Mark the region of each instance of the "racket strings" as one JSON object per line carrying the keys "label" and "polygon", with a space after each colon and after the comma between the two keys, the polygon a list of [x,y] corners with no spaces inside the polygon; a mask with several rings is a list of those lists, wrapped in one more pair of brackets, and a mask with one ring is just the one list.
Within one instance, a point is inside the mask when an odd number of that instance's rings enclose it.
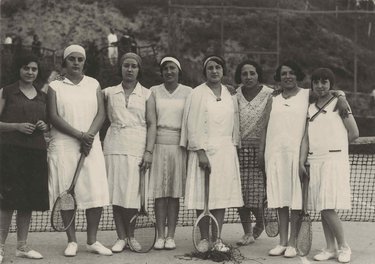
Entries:
{"label": "racket strings", "polygon": [[297,239],[297,246],[296,244],[297,250],[299,255],[303,256],[307,255],[310,251],[312,242],[312,232],[311,221],[309,217],[310,216],[304,216],[302,220],[298,234]]}
{"label": "racket strings", "polygon": [[279,225],[278,221],[277,210],[272,208],[263,208],[263,216],[264,226],[266,234],[270,237],[274,237],[278,235],[279,231]]}
{"label": "racket strings", "polygon": [[51,215],[51,223],[53,228],[57,231],[65,231],[72,223],[74,219],[76,206],[75,205],[75,201],[74,197],[70,194],[69,193],[65,193],[61,195],[60,195],[56,201],[53,208]]}
{"label": "racket strings", "polygon": [[147,252],[153,248],[156,238],[156,233],[155,224],[152,218],[151,219],[148,215],[144,215],[140,214],[135,219],[134,240],[130,239],[130,245],[134,251],[139,252]]}

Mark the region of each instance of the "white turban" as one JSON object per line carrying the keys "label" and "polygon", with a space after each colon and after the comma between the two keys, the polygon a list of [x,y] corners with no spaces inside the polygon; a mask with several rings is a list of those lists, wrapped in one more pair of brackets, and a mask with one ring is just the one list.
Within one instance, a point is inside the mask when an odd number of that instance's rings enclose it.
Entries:
{"label": "white turban", "polygon": [[66,48],[65,49],[63,55],[63,59],[65,60],[71,53],[76,52],[82,54],[86,59],[86,54],[85,50],[82,46],[74,44],[75,45],[71,45]]}
{"label": "white turban", "polygon": [[176,64],[178,68],[182,71],[182,69],[180,63],[176,58],[172,57],[168,57],[170,56],[166,57],[165,57],[161,60],[160,65],[161,65],[166,62],[172,62]]}

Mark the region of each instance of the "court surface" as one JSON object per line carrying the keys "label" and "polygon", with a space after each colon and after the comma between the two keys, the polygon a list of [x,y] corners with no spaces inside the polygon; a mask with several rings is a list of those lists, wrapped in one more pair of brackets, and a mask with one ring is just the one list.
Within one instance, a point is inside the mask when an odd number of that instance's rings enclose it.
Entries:
{"label": "court surface", "polygon": [[[177,249],[169,251],[165,250],[159,251],[153,250],[146,254],[134,253],[127,250],[121,253],[114,254],[113,256],[101,256],[87,252],[85,246],[86,232],[77,232],[79,247],[78,256],[71,258],[63,257],[63,251],[66,245],[66,237],[64,233],[48,232],[32,232],[29,236],[29,243],[33,249],[38,250],[44,257],[44,259],[38,260],[33,260],[18,258],[15,257],[16,238],[16,233],[9,234],[5,249],[5,256],[3,264],[11,263],[60,264],[70,263],[89,264],[130,264],[134,263],[145,264],[166,264],[170,263],[185,264],[216,263],[210,260],[204,260],[188,257],[184,257],[184,253],[189,253],[193,251],[193,246],[191,240],[191,236],[192,227],[177,227],[176,234],[176,239]],[[324,236],[320,222],[313,222],[313,241],[311,253],[306,257],[297,257],[292,259],[288,259],[283,257],[272,257],[267,255],[268,250],[278,243],[278,238],[268,238],[264,233],[258,238],[254,244],[239,248],[242,254],[246,258],[240,263],[249,264],[271,264],[285,264],[289,263],[294,264],[323,263],[321,264],[334,263],[339,263],[335,260],[316,262],[312,258],[319,250],[325,246]],[[361,222],[343,222],[345,231],[346,238],[352,249],[352,264],[371,264],[375,263],[375,223]],[[223,232],[222,236],[226,243],[234,245],[237,240],[242,234],[241,224],[225,224],[223,228]],[[98,240],[109,248],[116,239],[115,231],[100,231],[98,234]]]}

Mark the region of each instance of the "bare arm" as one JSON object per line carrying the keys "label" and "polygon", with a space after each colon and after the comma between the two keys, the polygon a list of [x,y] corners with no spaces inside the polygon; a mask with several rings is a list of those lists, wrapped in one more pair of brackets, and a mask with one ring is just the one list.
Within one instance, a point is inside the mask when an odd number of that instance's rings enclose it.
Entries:
{"label": "bare arm", "polygon": [[156,138],[156,105],[155,99],[153,93],[152,93],[146,103],[146,113],[147,131],[146,146],[141,165],[142,169],[147,169],[151,166],[153,153],[154,146]]}
{"label": "bare arm", "polygon": [[263,171],[265,170],[265,166],[264,155],[266,144],[266,138],[268,126],[270,115],[272,108],[272,96],[268,99],[267,103],[263,117],[265,120],[265,126],[260,137],[259,150],[258,162],[259,168]]}
{"label": "bare arm", "polygon": [[309,144],[308,131],[309,121],[307,120],[305,125],[305,129],[303,137],[301,143],[300,149],[299,166],[299,173],[300,181],[303,182],[304,177],[308,177],[310,175],[308,175],[306,167],[307,163],[307,159],[309,148]]}
{"label": "bare arm", "polygon": [[359,137],[359,130],[355,120],[352,114],[350,114],[346,117],[342,117],[342,118],[344,125],[348,132],[348,139],[349,143],[353,142],[355,140]]}

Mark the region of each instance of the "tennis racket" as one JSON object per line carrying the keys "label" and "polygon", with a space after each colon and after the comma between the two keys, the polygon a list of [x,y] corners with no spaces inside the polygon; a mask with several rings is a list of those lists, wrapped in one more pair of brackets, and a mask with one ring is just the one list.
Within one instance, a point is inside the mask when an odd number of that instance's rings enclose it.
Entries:
{"label": "tennis racket", "polygon": [[75,198],[74,189],[85,159],[85,155],[81,153],[81,155],[76,168],[71,185],[68,189],[59,195],[54,204],[51,215],[51,225],[55,231],[60,231],[58,232],[66,231],[72,224],[75,218],[77,207],[76,199]]}
{"label": "tennis racket", "polygon": [[267,194],[266,181],[265,179],[264,183],[265,189],[265,194],[262,207],[263,221],[265,231],[268,237],[276,237],[279,233],[279,225],[277,209],[273,208],[268,208]]}
{"label": "tennis racket", "polygon": [[156,238],[156,226],[154,220],[149,215],[146,209],[145,204],[145,187],[146,189],[145,181],[145,177],[146,171],[140,168],[140,187],[141,205],[140,209],[136,215],[131,218],[130,225],[132,227],[134,227],[134,240],[130,239],[129,241],[129,245],[132,250],[139,253],[144,253],[148,252],[153,248]]}
{"label": "tennis racket", "polygon": [[[305,177],[303,181],[302,191],[303,197],[302,202],[303,202],[302,206],[302,210],[298,222],[299,232],[298,230],[296,249],[297,249],[297,253],[301,256],[306,256],[310,252],[312,241],[312,225],[310,217],[307,211],[308,190],[309,186],[309,177]],[[309,166],[305,166],[307,167],[307,173],[309,173]]]}
{"label": "tennis racket", "polygon": [[203,239],[207,240],[208,246],[208,250],[212,249],[213,244],[220,236],[221,231],[219,227],[218,223],[215,217],[211,213],[208,208],[209,198],[209,178],[210,173],[209,169],[206,169],[204,175],[204,208],[203,212],[199,215],[194,224],[192,233],[192,237],[194,246],[197,251],[203,253],[207,251],[204,247],[199,246],[199,244]]}

